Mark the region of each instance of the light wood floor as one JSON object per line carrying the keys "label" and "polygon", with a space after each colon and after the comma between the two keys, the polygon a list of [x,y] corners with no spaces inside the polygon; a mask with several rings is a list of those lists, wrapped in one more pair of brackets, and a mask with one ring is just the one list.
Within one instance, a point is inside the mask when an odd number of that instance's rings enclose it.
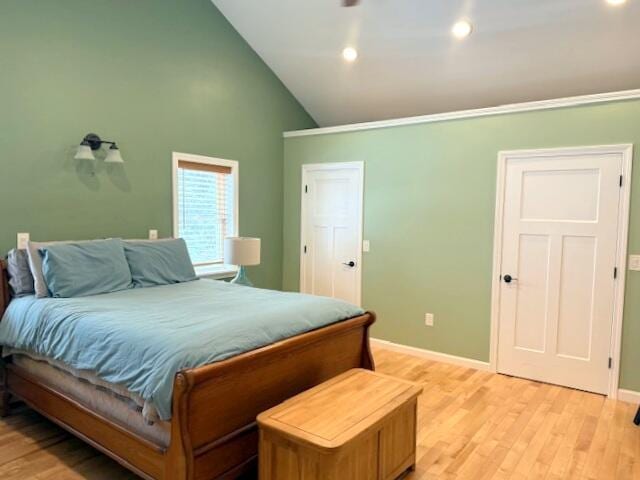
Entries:
{"label": "light wood floor", "polygon": [[[375,354],[378,371],[422,383],[425,388],[419,404],[417,470],[405,478],[413,480],[434,479],[517,479],[534,478],[556,480],[563,479],[640,479],[640,428],[633,425],[634,405],[607,400],[602,396],[525,380],[487,373],[376,349]],[[99,480],[132,479],[137,478],[107,458],[25,407],[21,407],[15,415],[0,420],[0,480],[84,479]]]}

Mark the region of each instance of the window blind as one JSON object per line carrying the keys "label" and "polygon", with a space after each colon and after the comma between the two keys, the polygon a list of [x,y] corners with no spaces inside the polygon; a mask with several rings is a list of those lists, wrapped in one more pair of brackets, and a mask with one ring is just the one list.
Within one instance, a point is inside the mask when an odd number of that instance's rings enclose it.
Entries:
{"label": "window blind", "polygon": [[196,171],[225,174],[231,174],[232,171],[231,167],[219,165],[201,163],[192,161],[178,160],[178,168]]}
{"label": "window blind", "polygon": [[202,265],[222,263],[224,255],[223,250],[224,238],[233,234],[234,218],[234,189],[232,171],[230,167],[185,161],[179,161],[177,182],[178,196],[178,235],[185,240],[194,265]]}

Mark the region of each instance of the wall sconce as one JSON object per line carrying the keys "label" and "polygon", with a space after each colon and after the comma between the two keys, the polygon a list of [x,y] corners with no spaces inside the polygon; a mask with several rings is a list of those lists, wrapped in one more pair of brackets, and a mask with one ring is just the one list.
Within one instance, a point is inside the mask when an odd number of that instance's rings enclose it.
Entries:
{"label": "wall sconce", "polygon": [[97,135],[93,133],[88,133],[83,139],[78,148],[74,158],[77,160],[96,160],[93,151],[99,149],[104,144],[111,144],[106,157],[104,160],[105,163],[117,163],[122,164],[124,162],[119,149],[114,141],[103,140]]}

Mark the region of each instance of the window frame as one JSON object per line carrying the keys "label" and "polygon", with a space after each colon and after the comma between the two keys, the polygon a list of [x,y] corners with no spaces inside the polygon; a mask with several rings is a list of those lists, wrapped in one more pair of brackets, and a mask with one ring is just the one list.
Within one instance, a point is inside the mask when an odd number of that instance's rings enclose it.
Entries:
{"label": "window frame", "polygon": [[[231,168],[231,172],[233,184],[233,207],[234,211],[232,236],[238,236],[239,228],[239,163],[238,161],[200,155],[177,152],[172,152],[172,195],[173,217],[173,237],[179,238],[178,178],[179,160],[208,165],[222,166]],[[194,265],[197,276],[202,277],[227,278],[236,274],[238,270],[237,266],[220,263],[215,264],[199,265]]]}

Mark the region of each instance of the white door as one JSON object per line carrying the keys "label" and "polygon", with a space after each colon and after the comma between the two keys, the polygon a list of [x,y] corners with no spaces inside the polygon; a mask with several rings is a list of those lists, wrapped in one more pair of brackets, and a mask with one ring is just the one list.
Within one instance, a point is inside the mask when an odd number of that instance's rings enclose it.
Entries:
{"label": "white door", "polygon": [[621,186],[622,155],[602,153],[586,148],[581,154],[559,150],[542,155],[506,156],[504,183],[498,351],[497,367],[499,372],[599,393],[607,393],[609,382],[609,364],[616,283],[618,231]]}
{"label": "white door", "polygon": [[360,304],[363,180],[363,164],[359,162],[310,165],[303,165],[301,236],[301,291],[317,295],[333,297],[345,300],[356,305]]}

